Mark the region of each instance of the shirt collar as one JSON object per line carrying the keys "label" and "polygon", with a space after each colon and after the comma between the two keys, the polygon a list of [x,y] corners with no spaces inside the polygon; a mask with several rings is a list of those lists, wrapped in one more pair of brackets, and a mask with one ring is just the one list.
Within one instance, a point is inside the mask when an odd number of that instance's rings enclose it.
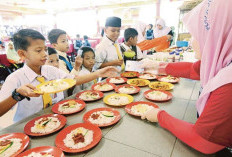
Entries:
{"label": "shirt collar", "polygon": [[56,50],[58,54],[58,55],[63,57],[67,60],[68,60],[67,55],[67,54],[58,50]]}
{"label": "shirt collar", "polygon": [[131,50],[132,49],[131,45],[130,47],[128,46],[124,43],[120,44],[125,48],[126,52],[129,48]]}
{"label": "shirt collar", "polygon": [[48,74],[44,65],[43,67],[42,65],[41,70],[41,76],[35,73],[27,64],[24,64],[23,69],[26,76],[29,80],[31,82],[32,82],[38,77],[42,77],[40,76],[45,77],[43,78],[48,79]]}
{"label": "shirt collar", "polygon": [[[89,70],[82,65],[82,69],[83,71],[87,71],[90,72]],[[92,71],[91,72],[93,72],[93,68]]]}
{"label": "shirt collar", "polygon": [[106,43],[106,44],[110,45],[114,45],[116,43],[118,43],[116,42],[118,41],[114,42],[111,40],[106,36],[104,36],[104,40]]}

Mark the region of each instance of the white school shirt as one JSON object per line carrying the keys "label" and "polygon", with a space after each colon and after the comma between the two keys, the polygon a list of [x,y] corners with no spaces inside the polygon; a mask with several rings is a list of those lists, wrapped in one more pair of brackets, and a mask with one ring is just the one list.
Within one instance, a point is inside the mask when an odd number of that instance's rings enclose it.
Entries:
{"label": "white school shirt", "polygon": [[[41,83],[35,79],[39,76],[40,78],[42,75],[45,79],[45,81],[48,81],[58,79],[69,78],[73,78],[76,76],[68,74],[61,70],[55,67],[47,65],[43,65],[41,68],[41,76],[37,74],[30,68],[25,64],[24,65],[24,66],[11,74],[7,78],[2,87],[0,91],[0,99],[1,101],[7,98],[12,95],[12,93],[15,89],[27,84],[33,84],[31,85],[36,86]],[[38,97],[33,97],[29,98],[32,99],[29,101],[26,99],[23,100],[18,102],[18,107],[14,117],[14,122],[16,122],[36,113],[43,109],[43,101],[42,96]],[[63,92],[59,92],[61,93],[57,93],[56,101],[61,101],[64,97]]]}
{"label": "white school shirt", "polygon": [[[86,90],[91,88],[91,87],[94,83],[94,81],[92,81],[76,86],[73,91],[73,94],[75,94],[83,90]],[[83,66],[82,67],[78,75],[79,76],[90,74],[91,72]]]}
{"label": "white school shirt", "polygon": [[[143,54],[141,50],[138,46],[136,46],[137,52],[137,59],[143,59]],[[126,51],[131,50],[132,50],[132,47],[127,46],[125,43],[122,43],[121,46],[123,46],[123,49],[124,47]]]}
{"label": "white school shirt", "polygon": [[[101,42],[97,45],[95,53],[95,61],[96,59],[95,69],[99,69],[99,67],[100,67],[102,63],[109,62],[114,60],[118,60],[119,58],[117,54],[117,53],[116,49],[114,45],[115,43],[111,41],[108,37],[104,36]],[[117,43],[116,43],[118,47],[120,54],[122,55],[119,44]],[[121,66],[114,66],[120,71],[121,71]]]}

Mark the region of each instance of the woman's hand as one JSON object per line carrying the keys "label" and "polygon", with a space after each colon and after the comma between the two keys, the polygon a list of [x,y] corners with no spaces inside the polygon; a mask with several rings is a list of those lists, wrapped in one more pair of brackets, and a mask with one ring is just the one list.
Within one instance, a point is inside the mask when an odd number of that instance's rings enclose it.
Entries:
{"label": "woman's hand", "polygon": [[160,110],[161,109],[155,108],[154,108],[150,110],[144,114],[141,118],[142,119],[146,119],[151,122],[158,122],[158,114]]}
{"label": "woman's hand", "polygon": [[114,67],[113,66],[109,66],[104,68],[103,68],[96,71],[98,77],[113,77],[117,76],[119,71]]}
{"label": "woman's hand", "polygon": [[38,97],[44,93],[36,93],[34,92],[36,89],[37,88],[29,84],[26,85],[24,85],[20,87],[17,89],[16,88],[16,92],[17,92],[22,95],[28,97]]}

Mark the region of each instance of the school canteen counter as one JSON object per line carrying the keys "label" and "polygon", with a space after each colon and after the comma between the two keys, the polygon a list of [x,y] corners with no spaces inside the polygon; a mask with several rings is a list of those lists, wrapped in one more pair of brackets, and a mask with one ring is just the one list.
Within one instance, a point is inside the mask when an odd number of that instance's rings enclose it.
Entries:
{"label": "school canteen counter", "polygon": [[[189,147],[180,141],[169,132],[162,128],[157,123],[151,123],[136,117],[130,115],[125,112],[124,107],[115,107],[114,109],[118,110],[121,114],[121,118],[119,122],[112,126],[104,128],[101,128],[103,137],[98,145],[91,149],[85,152],[74,154],[69,154],[65,153],[65,156],[76,156],[80,157],[84,156],[99,157],[171,157],[200,157],[207,156],[200,153]],[[173,94],[173,99],[170,101],[162,103],[156,103],[160,108],[165,110],[173,116],[195,124],[196,118],[196,114],[195,103],[198,97],[198,93],[200,88],[199,82],[187,79],[181,79],[179,83],[175,85],[174,89],[170,92]],[[72,115],[66,116],[67,120],[66,127],[78,123],[83,123],[83,116],[86,112],[95,108],[106,107],[112,107],[104,104],[103,99],[98,101],[86,103],[86,108],[80,112]],[[0,131],[0,135],[7,134],[5,133],[23,132],[25,124],[36,117],[46,114],[52,113],[51,106],[11,126]],[[55,146],[55,139],[59,131],[50,135],[39,137],[30,137],[30,143],[27,149],[42,146]],[[149,87],[142,87],[140,93],[133,95],[134,98],[134,102],[139,101],[149,101],[144,98],[143,93],[149,89]],[[114,93],[115,92],[104,93],[104,96]],[[76,98],[74,95],[66,99]]]}

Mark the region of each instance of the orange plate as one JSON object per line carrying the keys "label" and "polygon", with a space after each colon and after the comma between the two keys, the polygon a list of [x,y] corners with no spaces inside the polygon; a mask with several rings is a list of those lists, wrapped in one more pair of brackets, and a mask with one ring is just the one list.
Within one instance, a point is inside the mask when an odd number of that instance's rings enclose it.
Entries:
{"label": "orange plate", "polygon": [[[70,100],[64,100],[57,103],[53,105],[52,110],[54,113],[65,115],[71,114],[79,112],[84,109],[86,105],[84,101],[80,100],[72,99],[68,99]],[[77,110],[72,112],[67,113],[61,112],[58,110],[60,105],[61,105],[66,102],[68,102],[69,101],[75,101],[80,104],[82,104],[80,108],[80,109]]]}
{"label": "orange plate", "polygon": [[[27,123],[24,128],[24,132],[28,135],[33,136],[42,136],[50,134],[55,132],[59,130],[65,126],[67,120],[66,119],[64,116],[57,114],[49,114],[45,115],[42,116],[38,117],[37,117]],[[31,128],[36,124],[34,124],[36,120],[41,119],[39,118],[43,118],[46,117],[54,117],[59,119],[60,123],[61,123],[59,127],[51,132],[45,133],[35,133],[31,132]]]}
{"label": "orange plate", "polygon": [[159,108],[155,103],[142,101],[137,101],[139,102],[134,102],[129,104],[125,107],[125,111],[129,114],[133,115],[134,116],[139,116],[141,115],[134,114],[131,110],[132,106],[134,106],[140,104],[145,104],[151,106],[153,106],[155,108]]}
{"label": "orange plate", "polygon": [[76,98],[82,100],[82,99],[78,97],[83,93],[88,92],[94,92],[99,94],[99,98],[98,98],[94,100],[84,100],[82,101],[88,102],[100,100],[102,97],[103,99],[104,94],[102,92],[98,91],[90,90],[85,90],[87,91],[83,91],[81,92],[76,94]]}
{"label": "orange plate", "polygon": [[12,155],[12,157],[14,157],[21,153],[22,151],[26,149],[30,141],[29,137],[26,135],[22,133],[8,133],[10,134],[5,134],[0,136],[0,141],[3,140],[8,139],[17,138],[22,140],[22,144],[19,150]]}
{"label": "orange plate", "polygon": [[131,93],[122,93],[125,94],[130,94],[131,95],[136,94],[140,92],[140,88],[137,86],[130,85],[128,84],[124,84],[126,85],[121,85],[116,88],[115,87],[115,91],[116,93],[120,93],[119,90],[120,88],[125,87],[132,87],[136,88],[136,91],[135,91]]}
{"label": "orange plate", "polygon": [[59,148],[50,146],[42,146],[40,147],[36,147],[28,150],[24,152],[17,156],[18,157],[22,157],[27,156],[33,152],[37,153],[41,153],[42,155],[49,154],[53,155],[55,157],[64,157],[64,154]]}
{"label": "orange plate", "polygon": [[[173,96],[170,92],[162,90],[149,90],[145,92],[144,93],[144,97],[149,100],[153,101],[162,102],[171,100]],[[163,100],[152,99],[148,97],[150,96],[146,95],[151,92],[153,91],[159,91],[164,93],[168,95],[168,98]]]}
{"label": "orange plate", "polygon": [[114,83],[112,84],[117,84],[115,85],[119,84],[123,84],[127,82],[127,79],[123,77],[114,77],[110,78],[108,78],[107,77],[106,82],[111,83],[113,82],[111,82],[109,81],[113,78],[117,79],[123,79],[125,81],[121,83]]}
{"label": "orange plate", "polygon": [[[143,74],[139,74],[139,78],[144,79],[150,80],[154,80],[158,78],[157,77],[155,74],[147,73],[141,73]],[[143,78],[140,76],[146,75],[144,74],[149,74],[155,77],[156,78]]]}
{"label": "orange plate", "polygon": [[114,113],[114,116],[116,116],[114,120],[115,121],[113,121],[110,123],[101,125],[95,124],[92,125],[97,125],[99,127],[104,127],[112,125],[116,123],[120,120],[121,117],[119,112],[117,110],[110,108],[97,108],[92,110],[91,110],[86,113],[85,114],[83,118],[83,121],[86,123],[92,123],[87,119],[89,119],[92,113],[99,111],[110,111]]}
{"label": "orange plate", "polygon": [[[106,92],[114,90],[116,87],[114,84],[110,83],[103,82],[101,83],[97,83],[93,85],[92,85],[91,89],[97,91]],[[107,84],[112,86],[112,89],[108,90],[98,90],[94,88],[98,85],[105,85],[103,84]]]}
{"label": "orange plate", "polygon": [[[62,150],[62,151],[70,153],[76,153],[85,151],[92,148],[93,147],[99,143],[102,137],[102,133],[100,128],[95,125],[94,125],[90,123],[79,123],[67,127],[61,131],[60,131],[56,137],[55,142],[56,146]],[[82,148],[78,149],[73,149],[65,146],[64,141],[63,141],[70,132],[75,129],[81,127],[82,127],[86,129],[91,130],[94,132],[93,135],[93,142],[88,145]]]}

